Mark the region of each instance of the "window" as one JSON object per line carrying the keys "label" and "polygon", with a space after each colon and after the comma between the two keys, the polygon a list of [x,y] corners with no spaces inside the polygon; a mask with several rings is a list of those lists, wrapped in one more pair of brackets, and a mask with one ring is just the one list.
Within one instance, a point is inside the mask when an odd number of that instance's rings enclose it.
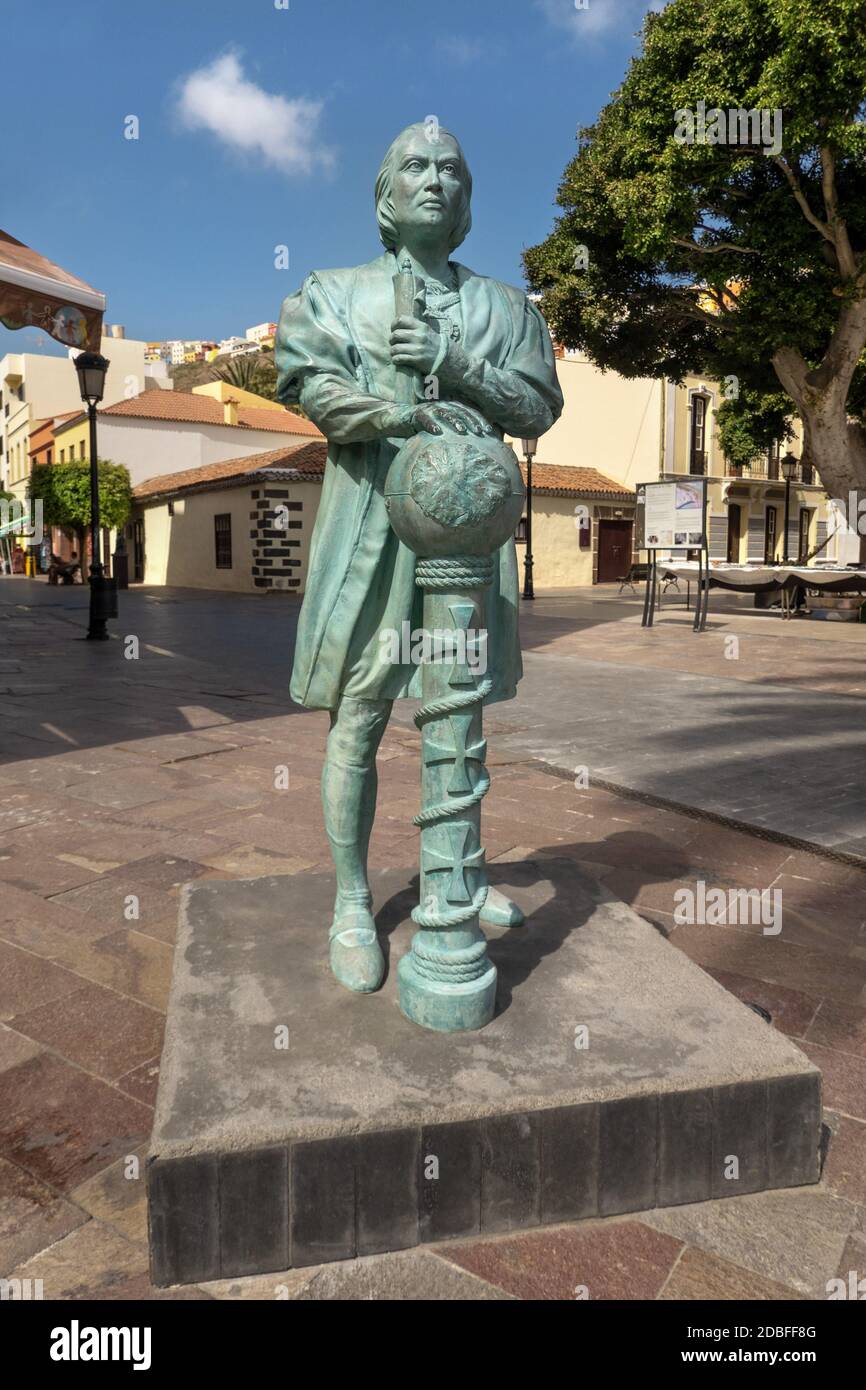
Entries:
{"label": "window", "polygon": [[703,395],[693,395],[691,403],[691,435],[689,457],[689,473],[701,475],[706,473],[707,456],[706,451],[706,433],[708,398]]}
{"label": "window", "polygon": [[53,451],[51,448],[47,448],[46,459],[47,464],[51,465],[53,461]]}
{"label": "window", "polygon": [[174,502],[173,500],[169,500],[167,504],[167,512],[169,517],[173,517],[175,515]]}
{"label": "window", "polygon": [[516,544],[525,544],[527,539],[526,530],[527,532],[527,519],[524,515],[518,523],[514,538]]}
{"label": "window", "polygon": [[60,451],[59,460],[61,464],[65,462],[65,450],[63,447]]}
{"label": "window", "polygon": [[81,440],[79,446],[79,456],[80,460],[85,460],[85,445],[84,440]]}
{"label": "window", "polygon": [[218,514],[214,516],[215,536],[215,562],[217,568],[232,569],[231,526],[231,514]]}

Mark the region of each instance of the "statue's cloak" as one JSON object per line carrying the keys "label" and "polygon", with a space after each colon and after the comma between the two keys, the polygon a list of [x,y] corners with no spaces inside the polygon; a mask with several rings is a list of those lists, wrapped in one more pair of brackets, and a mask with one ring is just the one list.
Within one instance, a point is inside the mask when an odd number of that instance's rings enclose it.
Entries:
{"label": "statue's cloak", "polygon": [[[421,628],[423,595],[414,582],[415,557],[391,531],[383,494],[388,467],[404,439],[377,437],[375,423],[385,404],[397,400],[397,378],[388,347],[394,308],[395,255],[390,252],[357,268],[315,272],[283,303],[275,350],[280,400],[300,404],[329,440],[322,494],[312,539],[304,600],[299,620],[291,688],[293,700],[308,707],[334,709],[343,695],[370,699],[420,695],[420,668],[386,661],[380,632]],[[469,360],[460,382],[442,382],[441,399],[464,401],[480,410],[500,434],[534,438],[548,430],[563,408],[546,321],[523,292],[451,262],[457,274],[463,327],[460,346]],[[518,576],[514,541],[510,540],[499,550],[493,583],[484,595],[490,701],[513,698],[522,672],[518,632]]]}

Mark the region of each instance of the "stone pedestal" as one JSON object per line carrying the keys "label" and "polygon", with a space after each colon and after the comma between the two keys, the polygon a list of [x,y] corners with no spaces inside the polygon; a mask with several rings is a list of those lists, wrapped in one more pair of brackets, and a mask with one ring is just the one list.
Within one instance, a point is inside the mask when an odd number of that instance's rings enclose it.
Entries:
{"label": "stone pedestal", "polygon": [[723,989],[623,903],[606,897],[567,860],[541,860],[492,868],[490,879],[529,914],[525,928],[487,930],[490,957],[498,972],[497,1014],[483,1031],[445,1034],[417,1028],[398,1009],[396,962],[409,951],[418,886],[407,869],[372,875],[381,939],[391,961],[383,990],[362,999],[332,986],[325,934],[310,925],[326,920],[334,886],[328,874],[198,883],[185,889],[148,1174],[152,1279],[160,1285],[274,1271],[437,1241],[634,1211],[817,1181],[821,1075],[793,1044]]}

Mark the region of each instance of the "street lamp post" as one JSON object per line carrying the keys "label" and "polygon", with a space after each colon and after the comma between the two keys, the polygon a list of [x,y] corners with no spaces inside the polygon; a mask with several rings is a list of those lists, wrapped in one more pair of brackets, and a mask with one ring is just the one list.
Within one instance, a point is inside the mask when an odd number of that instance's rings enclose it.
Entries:
{"label": "street lamp post", "polygon": [[103,397],[105,378],[109,362],[98,353],[82,352],[75,359],[75,368],[78,375],[81,397],[88,408],[90,440],[91,545],[89,625],[87,635],[88,640],[107,640],[106,620],[116,615],[116,589],[112,581],[106,579],[102,559],[97,442],[97,406]]}
{"label": "street lamp post", "polygon": [[788,563],[790,496],[791,483],[796,475],[798,462],[796,456],[789,451],[784,456],[781,462],[781,469],[785,484],[784,530],[783,547],[783,563]]}
{"label": "street lamp post", "polygon": [[532,460],[537,449],[538,439],[523,438],[522,445],[527,474],[526,505],[526,525],[523,600],[534,600],[532,540]]}

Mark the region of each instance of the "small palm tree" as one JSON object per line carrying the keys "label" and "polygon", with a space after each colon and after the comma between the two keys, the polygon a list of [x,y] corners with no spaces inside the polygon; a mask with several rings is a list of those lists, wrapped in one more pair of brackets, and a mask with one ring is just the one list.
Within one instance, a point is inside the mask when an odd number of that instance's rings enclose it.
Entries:
{"label": "small palm tree", "polygon": [[258,355],[246,354],[232,358],[227,362],[214,367],[213,372],[214,379],[222,380],[231,386],[258,394],[270,399],[274,399],[274,389],[268,378],[267,370],[263,368]]}

